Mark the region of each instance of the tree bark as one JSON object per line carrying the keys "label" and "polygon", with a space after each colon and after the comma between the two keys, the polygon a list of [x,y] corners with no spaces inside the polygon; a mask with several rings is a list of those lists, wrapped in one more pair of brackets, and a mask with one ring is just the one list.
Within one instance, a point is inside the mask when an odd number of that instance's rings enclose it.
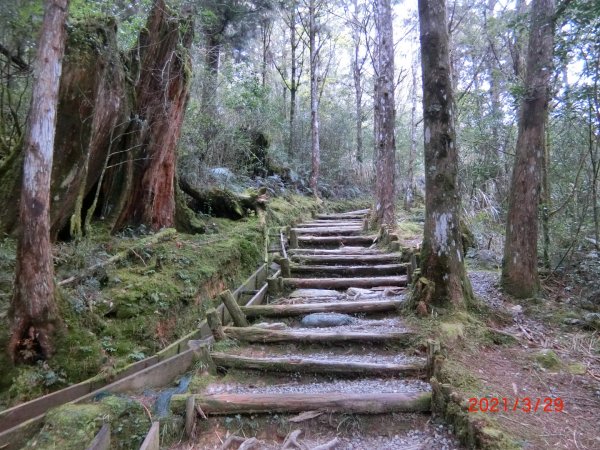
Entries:
{"label": "tree bark", "polygon": [[310,69],[310,94],[311,116],[311,172],[309,182],[310,187],[315,197],[319,197],[318,184],[320,168],[320,153],[319,130],[319,83],[318,75],[319,63],[319,49],[317,46],[317,39],[318,27],[316,13],[316,0],[309,0],[309,47]]}
{"label": "tree bark", "polygon": [[69,0],[47,0],[41,33],[39,38],[31,105],[24,145],[23,182],[20,201],[20,229],[18,239],[15,287],[10,309],[12,334],[9,345],[9,352],[13,360],[34,360],[40,357],[47,358],[53,353],[53,334],[59,318],[55,297],[54,273],[50,237],[50,191],[59,86],[66,35],[65,23],[68,15]]}
{"label": "tree bark", "polygon": [[394,49],[391,4],[391,0],[375,0],[375,24],[377,32],[377,43],[376,53],[377,63],[375,99],[375,120],[377,124],[375,137],[377,150],[376,171],[376,192],[374,220],[377,225],[393,226],[396,222],[395,215],[395,136],[394,67]]}
{"label": "tree bark", "polygon": [[163,0],[156,0],[149,16],[146,26],[141,32],[138,45],[140,56],[140,75],[135,87],[136,114],[143,123],[138,133],[134,133],[128,143],[128,147],[137,149],[135,153],[137,161],[133,161],[132,185],[122,210],[114,228],[118,230],[128,225],[146,224],[153,230],[173,226],[175,221],[175,197],[176,147],[179,138],[188,96],[191,73],[189,50],[192,40],[192,25],[190,19],[179,19],[166,5]]}
{"label": "tree bark", "polygon": [[519,298],[533,297],[539,292],[539,286],[537,250],[538,228],[538,210],[540,199],[541,166],[544,158],[545,132],[545,119],[547,112],[549,97],[549,80],[552,70],[554,27],[553,19],[555,7],[554,0],[534,0],[532,4],[531,26],[527,59],[525,89],[526,93],[521,102],[516,152],[510,191],[501,283],[507,292]]}
{"label": "tree bark", "polygon": [[419,0],[419,10],[423,95],[425,171],[426,189],[426,206],[424,236],[421,254],[421,264],[422,276],[432,282],[434,287],[433,293],[426,299],[437,306],[464,307],[472,298],[471,286],[466,275],[463,258],[463,249],[460,230],[460,197],[457,180],[458,153],[455,139],[453,97],[449,51],[449,41],[445,0]]}

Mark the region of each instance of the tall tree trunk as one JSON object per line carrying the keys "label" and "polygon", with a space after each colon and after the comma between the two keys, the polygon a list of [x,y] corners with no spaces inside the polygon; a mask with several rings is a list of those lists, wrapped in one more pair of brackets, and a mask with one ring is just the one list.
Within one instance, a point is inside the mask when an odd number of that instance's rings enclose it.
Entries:
{"label": "tall tree trunk", "polygon": [[59,85],[65,46],[65,24],[68,13],[69,0],[47,0],[45,7],[45,13],[38,45],[31,105],[24,145],[23,182],[20,201],[20,227],[18,239],[15,287],[10,310],[12,326],[9,350],[12,360],[31,359],[40,355],[46,359],[53,351],[52,341],[54,329],[59,319],[58,310],[54,296],[54,275],[50,234],[50,191]]}
{"label": "tall tree trunk", "polygon": [[414,169],[417,146],[417,70],[418,58],[413,58],[411,66],[412,83],[411,84],[411,112],[410,135],[410,142],[408,163],[405,188],[404,193],[404,201],[403,205],[404,209],[408,211],[412,208],[414,200]]}
{"label": "tall tree trunk", "polygon": [[524,298],[535,296],[539,289],[537,250],[538,228],[538,210],[540,198],[540,182],[545,140],[545,119],[547,112],[549,96],[549,83],[553,54],[554,25],[553,20],[555,7],[554,0],[532,0],[531,23],[526,71],[525,94],[521,102],[516,152],[510,191],[502,274],[502,285],[507,292],[517,297]]}
{"label": "tall tree trunk", "polygon": [[[363,93],[362,78],[362,67],[366,58],[360,56],[361,44],[360,38],[361,32],[357,24],[351,24],[354,49],[354,53],[352,63],[352,70],[355,93],[356,134],[356,160],[359,164],[363,162],[363,118],[362,97]],[[358,22],[359,14],[359,8],[357,0],[353,0],[353,10],[354,20]]]}
{"label": "tall tree trunk", "polygon": [[320,153],[319,130],[319,81],[318,77],[319,59],[319,51],[316,40],[317,35],[316,10],[316,0],[310,0],[309,5],[309,30],[310,74],[310,93],[311,115],[311,171],[309,183],[314,196],[318,198],[318,184],[320,168]]}
{"label": "tall tree trunk", "polygon": [[376,167],[377,171],[375,209],[375,220],[378,225],[394,226],[395,222],[395,132],[394,71],[394,49],[391,4],[390,0],[375,0],[375,23],[377,35],[377,44],[376,57],[378,58],[377,86],[375,101],[377,105],[375,119],[378,124],[376,137],[377,155]]}
{"label": "tall tree trunk", "polygon": [[293,157],[295,152],[295,124],[296,102],[296,95],[298,87],[297,72],[297,49],[300,41],[297,37],[296,25],[297,19],[297,4],[294,0],[292,3],[292,8],[290,18],[291,67],[290,72],[290,100],[289,123],[289,137],[288,158],[290,161]]}
{"label": "tall tree trunk", "polygon": [[135,87],[136,103],[135,112],[142,122],[138,132],[131,134],[131,139],[126,142],[127,147],[137,149],[133,154],[138,161],[133,161],[133,170],[132,185],[115,226],[116,230],[128,225],[146,224],[153,230],[173,226],[175,222],[175,205],[176,146],[179,138],[188,96],[191,73],[189,50],[192,39],[192,25],[189,19],[180,19],[165,5],[164,0],[156,0],[150,14],[145,28],[140,35],[140,77]]}
{"label": "tall tree trunk", "polygon": [[465,272],[460,227],[460,197],[457,180],[458,153],[454,125],[454,109],[445,0],[418,0],[420,28],[423,93],[425,173],[426,189],[426,204],[424,236],[421,254],[421,272],[429,282],[420,300],[440,306],[463,307],[471,301],[472,295],[471,287]]}
{"label": "tall tree trunk", "polygon": [[264,91],[266,87],[267,83],[268,68],[270,55],[271,37],[273,24],[271,18],[265,18],[261,20],[262,46],[262,50],[261,73],[261,85]]}

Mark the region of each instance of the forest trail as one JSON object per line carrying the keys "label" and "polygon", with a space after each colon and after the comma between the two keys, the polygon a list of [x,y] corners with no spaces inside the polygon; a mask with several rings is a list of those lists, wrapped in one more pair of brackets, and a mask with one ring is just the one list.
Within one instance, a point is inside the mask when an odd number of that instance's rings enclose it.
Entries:
{"label": "forest trail", "polygon": [[427,359],[415,355],[414,330],[409,329],[397,313],[405,298],[408,264],[400,263],[400,254],[385,252],[375,247],[375,237],[362,234],[367,210],[350,213],[318,215],[312,222],[300,224],[290,230],[289,251],[283,245],[281,263],[282,275],[275,288],[291,294],[271,296],[268,304],[242,307],[237,312],[229,310],[241,326],[228,326],[214,332],[216,339],[229,338],[216,343],[209,353],[213,376],[206,376],[204,383],[191,383],[190,392],[173,399],[172,409],[181,409],[184,402],[188,413],[186,427],[191,439],[172,448],[181,449],[405,449],[453,449],[459,447],[443,428],[430,423],[431,387],[425,380],[427,373]]}

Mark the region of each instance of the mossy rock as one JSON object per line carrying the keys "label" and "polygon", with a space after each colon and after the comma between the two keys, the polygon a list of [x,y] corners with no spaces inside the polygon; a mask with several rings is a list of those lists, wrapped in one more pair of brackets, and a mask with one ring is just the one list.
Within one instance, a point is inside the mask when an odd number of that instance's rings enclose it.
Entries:
{"label": "mossy rock", "polygon": [[585,364],[579,363],[572,363],[567,366],[567,368],[568,372],[574,375],[585,375],[587,371],[587,367]]}
{"label": "mossy rock", "polygon": [[549,370],[560,369],[562,363],[560,359],[557,354],[553,351],[549,349],[543,349],[535,354],[534,357],[535,361],[542,367]]}

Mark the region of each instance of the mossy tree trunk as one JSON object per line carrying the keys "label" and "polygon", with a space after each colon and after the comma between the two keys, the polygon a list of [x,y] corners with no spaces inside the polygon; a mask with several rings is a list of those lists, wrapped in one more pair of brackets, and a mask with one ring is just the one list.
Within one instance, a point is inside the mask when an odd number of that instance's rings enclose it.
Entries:
{"label": "mossy tree trunk", "polygon": [[555,0],[534,0],[532,4],[531,17],[531,27],[526,67],[525,94],[521,102],[515,160],[511,182],[501,283],[505,290],[516,297],[525,298],[535,296],[539,290],[538,261],[538,211],[540,199],[540,188],[545,142],[545,127],[549,96],[549,85],[553,55]]}
{"label": "mossy tree trunk", "polygon": [[34,359],[40,354],[45,358],[53,353],[52,339],[55,326],[59,319],[54,293],[55,289],[50,230],[50,191],[59,85],[65,46],[66,24],[69,0],[47,0],[45,7],[45,13],[37,50],[35,74],[27,131],[24,141],[24,157],[19,219],[21,224],[18,240],[15,287],[10,310],[12,333],[8,349],[13,360]]}
{"label": "mossy tree trunk", "polygon": [[125,141],[126,149],[131,149],[129,156],[132,166],[132,182],[114,229],[119,229],[129,225],[145,224],[154,230],[175,225],[175,197],[176,149],[179,138],[189,91],[191,65],[189,51],[192,40],[192,24],[190,20],[178,18],[165,4],[163,0],[156,0],[150,13],[146,26],[141,32],[138,45],[140,73],[135,88],[135,114],[143,125]]}
{"label": "mossy tree trunk", "polygon": [[423,95],[425,172],[426,188],[426,213],[423,244],[421,254],[421,272],[425,289],[415,289],[417,299],[438,306],[464,307],[472,297],[471,287],[465,272],[460,229],[460,198],[457,180],[457,164],[458,156],[456,144],[454,125],[453,96],[451,78],[449,52],[449,38],[447,29],[446,0],[419,0],[419,10]]}
{"label": "mossy tree trunk", "polygon": [[394,67],[394,49],[391,6],[390,0],[376,0],[375,5],[375,22],[377,34],[376,45],[377,71],[376,75],[375,104],[375,120],[377,124],[375,138],[377,160],[376,161],[376,192],[374,221],[379,225],[393,226],[396,222],[395,217],[395,136]]}

